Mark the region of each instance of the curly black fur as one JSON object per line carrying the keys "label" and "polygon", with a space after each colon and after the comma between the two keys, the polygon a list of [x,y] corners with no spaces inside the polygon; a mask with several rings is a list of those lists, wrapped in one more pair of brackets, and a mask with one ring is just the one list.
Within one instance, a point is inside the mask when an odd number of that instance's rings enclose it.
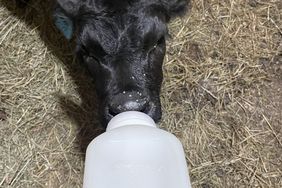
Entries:
{"label": "curly black fur", "polygon": [[[96,86],[98,95],[101,101],[101,107],[104,118],[107,122],[114,114],[127,110],[139,110],[145,112],[157,121],[161,118],[161,108],[159,96],[162,79],[162,65],[165,52],[165,44],[167,33],[167,22],[174,17],[184,13],[188,4],[188,0],[57,0],[56,12],[54,13],[55,17],[59,15],[61,19],[69,19],[73,24],[73,33],[72,35],[76,42],[76,52],[78,59],[86,65],[96,81]],[[131,107],[125,108],[121,108],[115,111],[110,109],[112,101],[119,100],[118,96],[123,92],[137,92],[143,94],[143,98],[146,103],[145,107],[135,109]],[[129,96],[127,100],[131,100]]]}

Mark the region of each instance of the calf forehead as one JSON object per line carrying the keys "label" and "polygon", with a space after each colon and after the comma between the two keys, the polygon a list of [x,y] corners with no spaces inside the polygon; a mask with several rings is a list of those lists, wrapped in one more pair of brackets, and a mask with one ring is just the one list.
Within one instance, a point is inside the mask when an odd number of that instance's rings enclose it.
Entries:
{"label": "calf forehead", "polygon": [[128,14],[118,14],[112,15],[94,16],[85,18],[84,22],[81,26],[80,39],[84,46],[90,49],[93,43],[100,45],[108,55],[109,54],[113,55],[118,53],[122,50],[138,48],[142,48],[146,39],[153,40],[158,38],[165,33],[166,29],[165,23],[162,22],[158,17],[154,17],[136,14]]}
{"label": "calf forehead", "polygon": [[[92,16],[81,18],[82,21],[79,21],[78,32],[78,38],[80,43],[91,53],[93,47],[97,46],[102,47],[104,51],[108,54],[114,54],[116,51],[118,47],[119,29],[117,24],[111,19],[103,17]],[[95,52],[95,49],[93,49],[93,52]]]}

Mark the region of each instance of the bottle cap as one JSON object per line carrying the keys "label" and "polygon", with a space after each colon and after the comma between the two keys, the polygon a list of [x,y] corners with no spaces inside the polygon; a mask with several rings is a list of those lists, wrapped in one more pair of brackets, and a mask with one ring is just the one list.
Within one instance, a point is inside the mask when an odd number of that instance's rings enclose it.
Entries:
{"label": "bottle cap", "polygon": [[123,112],[113,117],[108,124],[106,131],[108,131],[119,127],[131,125],[141,125],[153,127],[157,127],[154,121],[151,117],[144,113],[136,111],[125,111],[127,112]]}

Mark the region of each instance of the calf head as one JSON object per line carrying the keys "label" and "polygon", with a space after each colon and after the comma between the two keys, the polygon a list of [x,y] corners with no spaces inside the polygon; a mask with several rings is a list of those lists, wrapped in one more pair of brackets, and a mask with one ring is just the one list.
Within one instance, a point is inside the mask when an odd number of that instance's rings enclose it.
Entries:
{"label": "calf head", "polygon": [[173,17],[184,12],[187,4],[187,0],[57,0],[57,5],[54,15],[56,25],[68,39],[74,37],[76,42],[76,53],[79,60],[86,65],[96,81],[96,88],[98,97],[101,102],[100,106],[105,122],[109,121],[113,116],[124,111],[140,111],[146,113],[156,121],[161,118],[160,91],[162,80],[162,65],[166,47],[165,45],[167,33],[167,22]]}

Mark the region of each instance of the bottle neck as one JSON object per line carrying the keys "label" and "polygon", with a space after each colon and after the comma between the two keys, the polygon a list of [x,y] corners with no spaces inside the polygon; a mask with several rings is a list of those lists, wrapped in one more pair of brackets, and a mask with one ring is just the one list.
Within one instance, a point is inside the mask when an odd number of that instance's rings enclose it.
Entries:
{"label": "bottle neck", "polygon": [[157,128],[157,127],[153,119],[149,116],[147,114],[135,111],[128,111],[119,114],[112,118],[108,124],[107,127],[106,131],[113,130],[113,129],[125,126],[136,125],[147,126]]}

